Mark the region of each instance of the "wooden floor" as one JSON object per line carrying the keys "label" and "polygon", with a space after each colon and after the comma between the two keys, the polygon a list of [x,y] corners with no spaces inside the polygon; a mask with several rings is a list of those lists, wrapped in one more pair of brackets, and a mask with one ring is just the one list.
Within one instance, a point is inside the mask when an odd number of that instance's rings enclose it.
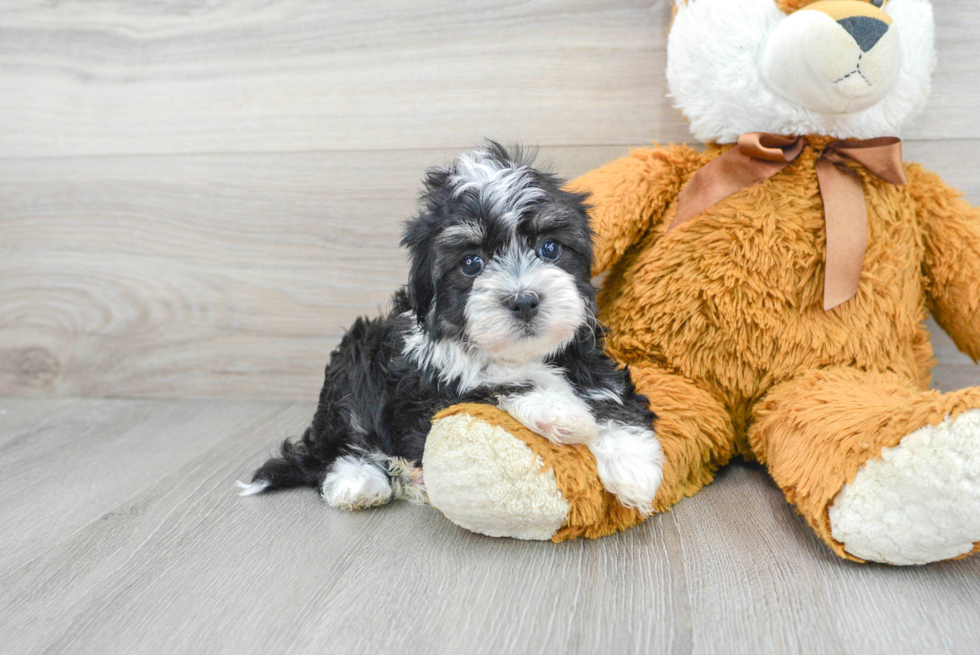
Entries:
{"label": "wooden floor", "polygon": [[[551,544],[485,538],[456,528],[432,508],[398,503],[376,510],[348,514],[328,508],[311,489],[249,498],[236,497],[232,485],[263,460],[276,440],[301,431],[315,408],[309,403],[206,400],[42,399],[0,398],[0,652],[5,653],[459,653],[897,653],[976,652],[980,639],[980,557],[913,569],[851,564],[835,558],[787,504],[762,468],[737,463],[724,470],[712,486],[635,529],[601,540]],[[949,350],[937,333],[941,364],[935,386],[947,389],[980,382],[980,370]]]}

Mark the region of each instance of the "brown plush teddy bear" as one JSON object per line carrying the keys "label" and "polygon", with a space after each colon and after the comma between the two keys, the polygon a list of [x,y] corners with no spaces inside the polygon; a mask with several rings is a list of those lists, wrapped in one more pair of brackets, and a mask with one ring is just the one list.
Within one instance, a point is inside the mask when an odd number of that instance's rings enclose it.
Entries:
{"label": "brown plush teddy bear", "polygon": [[[638,150],[574,181],[573,188],[590,192],[597,241],[595,274],[607,272],[599,297],[600,317],[611,330],[605,348],[619,362],[629,366],[637,388],[649,397],[666,460],[656,511],[698,492],[734,454],[760,461],[819,536],[841,557],[911,565],[967,555],[980,539],[980,387],[944,394],[929,389],[932,352],[924,320],[928,309],[965,353],[980,359],[980,215],[934,174],[901,160],[897,135],[926,103],[934,60],[932,7],[927,0],[677,0],[668,48],[668,81],[672,97],[707,150],[678,146]],[[597,480],[594,460],[585,447],[553,445],[493,407],[463,404],[436,416],[423,463],[430,502],[458,524],[485,534],[537,539],[602,536],[637,523],[644,517],[617,504]]]}

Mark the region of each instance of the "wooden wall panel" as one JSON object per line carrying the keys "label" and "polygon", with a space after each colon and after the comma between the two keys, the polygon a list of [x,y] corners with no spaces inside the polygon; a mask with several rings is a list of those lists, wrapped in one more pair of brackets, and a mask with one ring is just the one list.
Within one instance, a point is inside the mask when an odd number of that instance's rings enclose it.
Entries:
{"label": "wooden wall panel", "polygon": [[[442,0],[332,2],[240,1],[151,3],[110,0],[94,3],[32,3],[4,0],[0,12],[0,157],[463,147],[484,136],[531,139],[546,145],[636,144],[686,139],[688,128],[665,96],[665,41],[671,13],[671,0],[544,0],[533,2],[464,3]],[[973,112],[980,103],[976,35],[980,28],[980,12],[973,3],[936,0],[939,61],[929,110],[905,137],[919,139],[980,138]]]}
{"label": "wooden wall panel", "polygon": [[[412,212],[421,172],[487,137],[538,142],[564,175],[576,175],[652,140],[686,141],[687,128],[665,97],[663,71],[670,0],[602,2],[598,0],[472,3],[372,0],[357,3],[260,1],[35,3],[0,0],[0,394],[167,397],[206,396],[314,399],[326,356],[355,315],[376,312],[406,275],[404,257],[397,247],[401,222]],[[936,2],[940,60],[933,99],[906,143],[907,158],[922,160],[980,204],[980,135],[972,119],[980,91],[974,35],[980,26],[980,6],[943,0]],[[942,384],[971,379],[976,370],[946,345],[940,353],[949,376]]]}
{"label": "wooden wall panel", "polygon": [[[425,168],[449,160],[454,151],[408,151],[0,160],[0,330],[0,394],[163,397],[240,396],[315,399],[326,358],[347,325],[358,315],[376,313],[406,276],[405,256],[398,246],[402,223],[414,210],[419,181]],[[626,148],[557,148],[541,155],[569,174],[581,173],[625,152]]]}
{"label": "wooden wall panel", "polygon": [[116,1],[5,11],[0,17],[0,156],[282,151],[462,147],[482,137],[529,138],[551,145],[647,142],[654,136],[677,139],[687,134],[683,122],[664,97],[664,46],[671,5],[667,0],[605,2],[601,0],[465,3],[448,0],[361,0],[357,2],[299,2],[135,3]]}
{"label": "wooden wall panel", "polygon": [[[353,317],[377,311],[406,276],[405,257],[397,246],[402,222],[412,211],[422,170],[451,158],[453,151],[408,151],[0,160],[0,299],[0,394],[164,397],[227,396],[314,399],[327,355]],[[980,142],[958,144],[913,143],[907,148],[909,157],[930,163],[950,181],[963,187],[972,201],[980,204]],[[570,176],[626,153],[625,147],[544,149],[541,158]],[[967,379],[978,370],[948,344],[939,352],[954,380]]]}

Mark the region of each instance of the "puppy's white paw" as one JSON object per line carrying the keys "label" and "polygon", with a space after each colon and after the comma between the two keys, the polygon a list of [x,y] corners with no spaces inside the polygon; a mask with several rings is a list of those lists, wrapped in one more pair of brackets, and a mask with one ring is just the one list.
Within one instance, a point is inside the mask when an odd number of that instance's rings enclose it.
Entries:
{"label": "puppy's white paw", "polygon": [[653,431],[645,428],[630,426],[609,420],[599,427],[597,438],[590,448],[597,461],[598,475],[605,489],[616,496],[622,506],[637,509],[645,515],[652,513],[654,499],[661,484],[663,475],[663,456],[661,446]]}
{"label": "puppy's white paw", "polygon": [[587,406],[576,398],[563,394],[541,391],[537,391],[526,394],[511,396],[501,400],[499,406],[529,429],[555,443],[564,444],[592,443],[597,436],[598,427]]}
{"label": "puppy's white paw", "polygon": [[322,488],[322,496],[329,505],[346,510],[363,509],[384,504],[392,500],[392,488],[387,475],[372,463],[349,455],[340,458],[334,463],[324,481]]}
{"label": "puppy's white paw", "polygon": [[555,406],[548,409],[536,420],[532,430],[555,443],[564,444],[588,444],[594,442],[598,433],[598,426],[589,412],[573,405]]}

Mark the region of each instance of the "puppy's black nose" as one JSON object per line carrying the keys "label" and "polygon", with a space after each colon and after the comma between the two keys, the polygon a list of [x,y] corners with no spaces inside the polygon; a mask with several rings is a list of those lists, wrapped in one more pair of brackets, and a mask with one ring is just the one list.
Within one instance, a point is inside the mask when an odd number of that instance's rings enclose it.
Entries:
{"label": "puppy's black nose", "polygon": [[508,299],[506,303],[507,308],[523,321],[528,322],[535,316],[538,310],[540,302],[539,297],[534,292],[523,292]]}
{"label": "puppy's black nose", "polygon": [[855,16],[839,20],[838,22],[855,40],[863,52],[867,52],[875,46],[876,44],[888,30],[889,26],[883,21],[875,18],[864,16]]}

